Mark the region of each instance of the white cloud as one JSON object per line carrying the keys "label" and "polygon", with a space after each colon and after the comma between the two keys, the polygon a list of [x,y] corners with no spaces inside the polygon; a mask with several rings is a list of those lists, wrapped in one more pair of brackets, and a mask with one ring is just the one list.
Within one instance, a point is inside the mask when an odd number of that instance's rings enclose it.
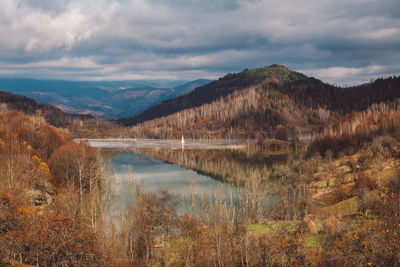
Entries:
{"label": "white cloud", "polygon": [[81,58],[75,57],[71,58],[67,57],[63,57],[63,58],[57,60],[41,61],[37,63],[32,63],[21,65],[20,64],[21,67],[25,66],[34,67],[40,67],[55,68],[59,67],[66,68],[84,68],[82,69],[89,68],[101,68],[101,65],[98,64],[89,58]]}
{"label": "white cloud", "polygon": [[362,73],[370,74],[374,74],[385,69],[384,68],[383,66],[373,65],[365,67],[359,68],[334,67],[324,68],[313,70],[306,70],[303,72],[308,73],[309,73],[318,77],[323,77],[329,79],[341,78],[346,78],[361,74]]}
{"label": "white cloud", "polygon": [[[145,77],[161,78],[178,76],[205,75],[210,78],[229,71],[278,63],[283,63],[298,69],[306,69],[320,78],[340,82],[353,76],[384,73],[385,66],[397,64],[400,59],[400,20],[393,10],[400,9],[399,0],[353,0],[322,1],[305,0],[300,2],[296,0],[240,0],[234,1],[160,0],[0,0],[0,62],[11,71],[19,68],[21,75],[57,76],[67,79],[107,79],[115,77]],[[367,73],[374,65],[383,67]],[[3,76],[7,75],[7,69],[2,69]],[[377,48],[382,43],[386,46],[381,49]]]}
{"label": "white cloud", "polygon": [[[344,67],[340,66],[324,68],[299,70],[309,76],[317,77],[322,80],[340,85],[354,85],[367,82],[371,79],[375,79],[384,76],[388,76],[395,75],[395,72],[391,72],[394,66],[387,67],[387,66],[376,65],[374,64],[363,67],[356,68],[354,67]],[[398,72],[400,70],[395,68]]]}
{"label": "white cloud", "polygon": [[369,39],[381,40],[387,38],[394,38],[399,39],[400,37],[400,28],[385,28],[381,29],[365,33],[365,35],[364,36]]}
{"label": "white cloud", "polygon": [[54,50],[70,50],[81,42],[90,38],[92,34],[99,31],[99,27],[94,23],[97,19],[97,14],[92,14],[90,11],[68,6],[62,13],[54,14],[23,5],[18,5],[18,1],[7,0],[3,0],[0,5],[0,14],[4,19],[0,24],[0,35],[3,36],[0,40],[0,46],[6,49],[15,50],[21,49],[28,53],[48,52]]}

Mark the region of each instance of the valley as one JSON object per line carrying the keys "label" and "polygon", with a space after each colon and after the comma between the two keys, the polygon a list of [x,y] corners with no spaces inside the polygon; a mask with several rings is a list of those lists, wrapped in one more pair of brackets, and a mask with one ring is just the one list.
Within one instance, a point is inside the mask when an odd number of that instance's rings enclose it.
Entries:
{"label": "valley", "polygon": [[134,115],[139,113],[146,109],[167,99],[174,98],[178,96],[191,91],[196,87],[209,83],[211,81],[204,79],[199,79],[191,82],[176,80],[164,80],[153,81],[149,80],[135,81],[122,81],[84,82],[48,80],[20,79],[0,79],[0,90],[18,94],[32,98],[38,102],[51,104],[59,108],[65,112],[77,114],[91,115],[97,118],[111,120]]}

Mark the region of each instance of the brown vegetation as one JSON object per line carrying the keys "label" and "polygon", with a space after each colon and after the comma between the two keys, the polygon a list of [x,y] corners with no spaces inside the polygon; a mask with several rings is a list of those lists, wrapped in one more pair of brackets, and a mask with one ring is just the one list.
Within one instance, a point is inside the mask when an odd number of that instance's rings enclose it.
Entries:
{"label": "brown vegetation", "polygon": [[[289,79],[285,75],[293,73],[281,66],[271,66],[273,70],[277,69],[281,73],[268,75],[261,79],[255,79],[256,83],[240,83],[236,77],[246,76],[246,71],[233,75],[229,75],[215,82],[197,89],[189,95],[180,97],[160,104],[135,117],[122,121],[128,125],[136,124],[129,131],[129,135],[136,138],[178,138],[183,134],[190,138],[216,139],[227,138],[251,138],[261,140],[265,138],[274,138],[277,133],[283,135],[281,139],[286,140],[286,136],[290,138],[311,139],[313,134],[320,133],[324,129],[323,134],[335,132],[354,132],[354,124],[365,119],[373,111],[374,115],[386,113],[390,110],[397,110],[398,102],[400,81],[400,77],[390,77],[386,79],[379,79],[370,84],[346,88],[341,88],[326,84],[313,78],[308,78],[298,73]],[[343,141],[330,140],[338,145],[340,150],[349,143],[354,144],[346,137]],[[278,126],[286,128],[286,135],[282,128],[278,130]],[[327,128],[325,128],[337,119],[336,123]]]}
{"label": "brown vegetation", "polygon": [[[34,117],[28,117],[16,111],[5,111],[0,113],[0,211],[0,261],[5,258],[27,264],[51,266],[83,266],[104,265],[107,258],[103,255],[99,241],[96,236],[95,229],[82,223],[85,218],[98,218],[99,210],[94,215],[90,205],[85,206],[81,205],[74,210],[67,208],[75,196],[82,202],[84,196],[82,191],[91,196],[95,199],[95,193],[99,188],[101,180],[98,164],[94,155],[94,151],[86,146],[72,143],[71,137],[61,134],[45,122],[39,111]],[[68,195],[65,203],[60,203],[63,195]],[[73,186],[67,191],[70,184]],[[76,160],[80,160],[79,165]]]}
{"label": "brown vegetation", "polygon": [[[400,193],[399,170],[400,112],[396,101],[377,104],[365,109],[373,100],[366,98],[354,109],[360,110],[346,115],[347,109],[340,106],[321,108],[324,98],[318,98],[316,106],[296,93],[290,94],[270,81],[228,94],[224,98],[196,108],[189,109],[133,127],[129,132],[135,136],[166,138],[179,137],[183,132],[197,138],[256,137],[262,146],[265,136],[285,140],[318,128],[322,129],[308,148],[307,156],[295,155],[282,158],[282,163],[269,168],[265,158],[257,152],[248,158],[258,163],[247,169],[240,152],[228,152],[236,155],[232,159],[206,150],[194,153],[187,151],[152,151],[152,156],[215,175],[222,179],[242,185],[247,190],[238,200],[240,210],[234,205],[221,205],[217,195],[214,203],[206,208],[206,216],[193,212],[178,216],[175,199],[166,192],[151,194],[140,192],[129,212],[119,214],[118,223],[113,224],[111,217],[107,218],[107,196],[103,168],[95,151],[87,145],[73,143],[71,137],[46,123],[40,111],[29,117],[15,111],[0,110],[0,261],[12,261],[30,265],[89,266],[295,266],[307,265],[328,266],[349,265],[353,266],[378,265],[397,266],[400,262]],[[254,224],[264,227],[261,232],[248,230]]]}
{"label": "brown vegetation", "polygon": [[131,136],[137,138],[178,138],[183,134],[189,138],[215,139],[222,138],[275,138],[276,127],[281,124],[285,126],[289,129],[286,133],[278,129],[284,138],[297,136],[304,132],[308,133],[315,126],[307,122],[307,117],[306,113],[296,107],[296,105],[286,96],[277,91],[268,83],[265,83],[260,85],[247,88],[240,91],[236,91],[229,95],[199,107],[189,108],[165,117],[159,118],[136,125],[129,130]]}

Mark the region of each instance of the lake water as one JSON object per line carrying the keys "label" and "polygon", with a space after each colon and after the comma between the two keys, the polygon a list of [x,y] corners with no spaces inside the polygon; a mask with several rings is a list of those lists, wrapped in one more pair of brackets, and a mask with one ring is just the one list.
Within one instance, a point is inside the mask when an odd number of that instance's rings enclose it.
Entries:
{"label": "lake water", "polygon": [[[141,192],[154,193],[160,190],[165,190],[174,195],[178,203],[177,210],[179,214],[189,212],[197,215],[209,223],[223,213],[224,218],[229,222],[245,220],[249,218],[256,221],[264,220],[270,215],[284,210],[279,208],[278,196],[283,196],[286,204],[285,192],[289,189],[283,188],[278,182],[268,180],[271,171],[287,164],[290,160],[287,154],[277,153],[273,154],[263,149],[237,146],[232,144],[214,144],[206,146],[198,146],[198,142],[189,148],[181,149],[179,143],[171,145],[167,142],[159,149],[160,142],[142,145],[140,142],[133,145],[131,140],[126,144],[128,149],[121,148],[121,141],[108,143],[101,141],[96,147],[100,150],[105,161],[109,161],[112,168],[110,179],[110,215],[120,216],[134,205],[138,188]],[[271,203],[275,203],[275,209]]]}
{"label": "lake water", "polygon": [[140,190],[149,193],[155,193],[160,190],[165,190],[174,195],[179,203],[178,208],[179,213],[189,212],[196,205],[196,212],[199,213],[199,205],[204,205],[205,201],[209,205],[218,202],[224,205],[238,205],[238,195],[242,189],[234,185],[198,173],[198,172],[171,164],[135,153],[128,151],[115,151],[109,159],[113,170],[110,179],[111,192],[114,206],[113,211],[122,210],[126,210],[135,203],[135,196],[138,183],[140,186]]}

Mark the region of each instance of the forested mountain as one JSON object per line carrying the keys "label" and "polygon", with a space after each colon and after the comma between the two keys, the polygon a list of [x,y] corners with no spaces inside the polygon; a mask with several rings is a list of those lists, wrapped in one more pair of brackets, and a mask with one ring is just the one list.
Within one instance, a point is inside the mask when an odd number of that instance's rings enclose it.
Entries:
{"label": "forested mountain", "polygon": [[314,78],[308,78],[288,83],[277,85],[275,85],[277,90],[287,95],[297,104],[302,106],[306,106],[310,108],[317,109],[322,107],[332,111],[337,111],[343,114],[355,111],[361,111],[367,109],[373,104],[395,100],[400,97],[400,77],[390,77],[385,79],[382,78],[378,79],[371,83],[350,87],[338,87],[323,83],[323,82]]}
{"label": "forested mountain", "polygon": [[215,81],[197,88],[191,93],[169,100],[167,100],[151,108],[144,111],[140,114],[130,118],[125,118],[118,121],[125,125],[133,125],[141,122],[168,115],[189,108],[197,107],[217,100],[234,92],[262,82],[266,80],[274,81],[278,78],[282,81],[293,81],[306,78],[303,74],[292,71],[283,66],[275,64],[268,67],[261,68],[250,70],[246,69],[239,73],[233,74],[229,74]]}
{"label": "forested mountain", "polygon": [[390,77],[386,79],[378,79],[372,83],[346,88],[342,88],[327,84],[321,81],[290,70],[280,65],[273,65],[268,67],[252,70],[245,70],[237,74],[230,74],[205,86],[200,87],[188,94],[159,104],[130,119],[126,119],[119,121],[125,125],[136,124],[131,130],[131,136],[138,137],[167,138],[177,138],[182,134],[195,138],[249,138],[276,137],[278,126],[283,126],[287,137],[296,137],[318,133],[326,126],[336,120],[342,119],[352,112],[359,112],[369,109],[375,104],[380,104],[382,108],[388,109],[397,107],[400,94],[400,77]]}
{"label": "forested mountain", "polygon": [[209,80],[201,79],[189,82],[177,80],[165,81],[161,80],[149,81],[145,80],[129,81],[108,81],[94,82],[72,81],[45,80],[23,79],[0,79],[0,90],[20,94],[34,99],[40,103],[49,103],[58,107],[66,112],[81,114],[90,114],[98,118],[105,119],[114,119],[134,115],[166,99],[178,97],[178,96],[191,91],[196,87],[209,83]]}

